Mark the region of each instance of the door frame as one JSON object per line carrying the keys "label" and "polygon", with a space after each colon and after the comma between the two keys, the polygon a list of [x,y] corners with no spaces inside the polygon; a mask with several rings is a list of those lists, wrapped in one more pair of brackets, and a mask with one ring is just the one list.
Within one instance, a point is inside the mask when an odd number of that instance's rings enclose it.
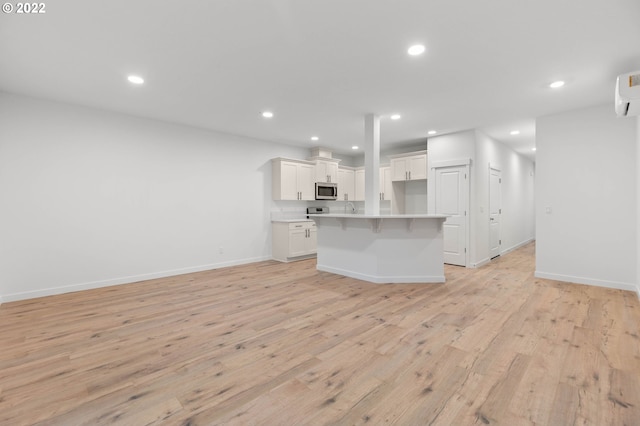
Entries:
{"label": "door frame", "polygon": [[498,237],[499,241],[498,248],[498,254],[492,258],[491,253],[491,230],[489,229],[488,241],[489,259],[490,261],[502,255],[502,246],[501,242],[502,234],[502,178],[502,168],[498,165],[489,163],[489,179],[488,194],[489,198],[488,203],[488,207],[489,221],[488,225],[490,228],[491,214],[491,176],[493,171],[499,172],[499,194],[500,192],[499,201],[500,199],[499,214],[500,218],[498,228]]}
{"label": "door frame", "polygon": [[435,215],[436,186],[435,181],[436,169],[455,167],[464,167],[466,175],[467,175],[465,192],[466,210],[467,214],[464,221],[465,223],[465,245],[466,249],[465,256],[465,267],[470,267],[469,260],[471,258],[470,235],[470,226],[471,206],[470,202],[471,188],[471,174],[470,172],[471,158],[463,158],[451,160],[431,162],[429,170],[429,181],[428,194],[432,194],[428,198],[428,212]]}

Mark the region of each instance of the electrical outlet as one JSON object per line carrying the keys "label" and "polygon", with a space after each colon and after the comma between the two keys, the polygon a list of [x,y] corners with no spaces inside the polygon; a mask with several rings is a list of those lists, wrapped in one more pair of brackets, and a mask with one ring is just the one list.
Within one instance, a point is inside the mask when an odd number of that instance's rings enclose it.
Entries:
{"label": "electrical outlet", "polygon": [[219,254],[224,254],[224,249],[221,245],[219,248]]}

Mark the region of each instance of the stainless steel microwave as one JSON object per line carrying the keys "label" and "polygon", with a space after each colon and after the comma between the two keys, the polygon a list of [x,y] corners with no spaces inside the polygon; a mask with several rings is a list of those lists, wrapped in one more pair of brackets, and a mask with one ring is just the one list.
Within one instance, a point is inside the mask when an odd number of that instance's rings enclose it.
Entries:
{"label": "stainless steel microwave", "polygon": [[338,196],[337,189],[337,183],[333,183],[315,182],[315,200],[337,200]]}

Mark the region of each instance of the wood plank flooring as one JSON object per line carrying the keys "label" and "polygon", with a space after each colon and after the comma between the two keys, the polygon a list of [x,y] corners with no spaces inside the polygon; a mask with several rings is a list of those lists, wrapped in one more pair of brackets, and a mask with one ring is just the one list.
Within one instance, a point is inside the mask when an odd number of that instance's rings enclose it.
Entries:
{"label": "wood plank flooring", "polygon": [[531,244],[477,269],[446,267],[447,284],[377,285],[316,271],[314,259],[286,264],[271,261],[150,281],[0,305],[0,425],[151,425],[382,425],[640,425],[640,304],[635,293],[544,280],[533,277],[535,245]]}

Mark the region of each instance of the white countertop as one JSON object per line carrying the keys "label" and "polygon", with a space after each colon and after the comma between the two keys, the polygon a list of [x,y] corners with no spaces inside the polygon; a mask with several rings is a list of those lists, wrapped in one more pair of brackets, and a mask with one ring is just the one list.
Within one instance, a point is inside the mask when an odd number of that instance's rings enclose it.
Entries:
{"label": "white countertop", "polygon": [[402,214],[380,215],[356,214],[310,214],[309,217],[314,219],[318,218],[361,219],[445,219],[449,217],[448,215],[426,214]]}
{"label": "white countertop", "polygon": [[271,222],[274,223],[286,223],[305,222],[313,222],[313,220],[305,218],[299,218],[297,219],[272,219]]}

